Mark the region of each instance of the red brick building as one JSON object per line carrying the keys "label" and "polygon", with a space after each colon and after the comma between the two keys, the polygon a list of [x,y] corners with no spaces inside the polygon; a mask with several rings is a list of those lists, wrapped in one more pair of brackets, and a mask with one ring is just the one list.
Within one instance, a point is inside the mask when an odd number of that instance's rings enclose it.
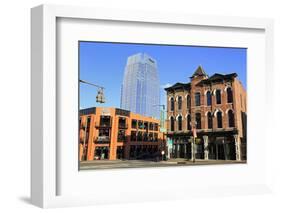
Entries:
{"label": "red brick building", "polygon": [[[172,145],[171,156],[175,158],[185,158],[192,159],[194,151],[196,159],[215,160],[246,160],[246,113],[247,109],[246,92],[238,78],[236,73],[227,74],[225,75],[217,73],[209,77],[200,65],[190,78],[190,82],[186,83],[177,83],[170,87],[165,89],[167,93],[167,111],[167,141],[172,141]],[[197,137],[193,144],[192,126],[196,126]]]}
{"label": "red brick building", "polygon": [[155,158],[159,157],[160,153],[165,149],[164,133],[160,133],[160,121],[151,117],[147,117],[124,110],[116,108],[110,108],[94,107],[91,108],[80,110],[79,130],[80,160],[90,160],[107,159],[111,160],[122,159],[134,159]]}

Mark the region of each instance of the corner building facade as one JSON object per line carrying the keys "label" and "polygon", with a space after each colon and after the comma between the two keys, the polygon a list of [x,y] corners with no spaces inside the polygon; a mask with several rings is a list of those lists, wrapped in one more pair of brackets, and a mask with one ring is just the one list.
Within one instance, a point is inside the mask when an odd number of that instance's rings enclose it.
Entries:
{"label": "corner building facade", "polygon": [[[246,92],[238,78],[236,73],[227,74],[225,75],[216,73],[210,77],[205,72],[200,65],[191,77],[189,83],[177,83],[170,87],[165,89],[167,93],[167,130],[167,141],[172,141],[172,148],[169,153],[172,158],[182,158],[193,159],[194,155],[196,159],[211,160],[246,160],[246,147],[247,142],[246,135],[247,106],[246,97]],[[192,126],[196,127],[197,136],[194,141],[192,131]]]}
{"label": "corner building facade", "polygon": [[129,111],[117,108],[110,108],[94,107],[80,110],[79,129],[79,143],[80,151],[79,153],[80,161],[85,160],[101,160],[109,159],[107,160],[126,159],[137,159],[154,158],[159,157],[161,151],[165,151],[165,146],[164,133],[160,133],[160,121],[151,117],[148,117],[133,113]]}

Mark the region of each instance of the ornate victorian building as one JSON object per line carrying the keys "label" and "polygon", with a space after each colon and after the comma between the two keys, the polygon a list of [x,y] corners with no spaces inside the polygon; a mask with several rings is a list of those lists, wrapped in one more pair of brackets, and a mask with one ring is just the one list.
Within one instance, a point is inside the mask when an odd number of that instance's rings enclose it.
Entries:
{"label": "ornate victorian building", "polygon": [[[196,159],[215,160],[246,160],[246,112],[247,108],[246,97],[246,92],[238,78],[236,73],[226,74],[215,74],[209,77],[200,65],[190,79],[190,83],[177,83],[170,87],[165,89],[167,93],[167,141],[172,141],[172,150],[170,150],[170,156],[174,158],[183,158],[192,159],[194,155]],[[193,147],[193,141],[192,126],[196,127],[197,136]]]}

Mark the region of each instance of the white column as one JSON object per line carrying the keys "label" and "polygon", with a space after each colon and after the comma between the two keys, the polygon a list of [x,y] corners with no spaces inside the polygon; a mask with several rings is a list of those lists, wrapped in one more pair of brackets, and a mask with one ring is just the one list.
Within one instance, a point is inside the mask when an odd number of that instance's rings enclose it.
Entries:
{"label": "white column", "polygon": [[187,154],[187,147],[185,146],[187,146],[184,142],[183,147],[184,145],[184,158],[186,158]]}
{"label": "white column", "polygon": [[194,142],[194,138],[192,137],[190,137],[191,141],[191,159],[193,162],[195,155],[196,151],[195,153],[195,147],[196,149]]}
{"label": "white column", "polygon": [[204,159],[207,160],[209,159],[208,153],[209,155],[208,144],[208,136],[203,136],[204,144]]}
{"label": "white column", "polygon": [[228,150],[226,148],[227,144],[226,144],[224,139],[222,140],[223,148],[224,152],[225,160],[228,160],[227,156],[228,158],[226,151]]}
{"label": "white column", "polygon": [[167,158],[170,159],[170,152],[172,152],[172,149],[169,145],[169,143],[171,139],[169,138],[167,138],[166,143],[167,154]]}
{"label": "white column", "polygon": [[237,135],[234,135],[235,142],[236,152],[236,159],[237,161],[241,161],[241,142],[239,136],[240,135],[235,134]]}
{"label": "white column", "polygon": [[180,156],[180,144],[177,144],[177,158],[181,157]]}

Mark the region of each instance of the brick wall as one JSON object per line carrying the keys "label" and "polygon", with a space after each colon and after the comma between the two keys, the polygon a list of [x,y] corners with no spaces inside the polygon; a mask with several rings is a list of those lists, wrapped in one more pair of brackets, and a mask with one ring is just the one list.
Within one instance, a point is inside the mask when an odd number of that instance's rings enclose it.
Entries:
{"label": "brick wall", "polygon": [[[242,130],[241,111],[246,112],[246,92],[243,87],[240,81],[236,78],[231,81],[228,80],[223,82],[213,83],[210,85],[197,86],[197,83],[201,81],[202,77],[201,76],[191,80],[191,89],[189,90],[184,89],[184,87],[171,90],[167,92],[167,110],[168,108],[166,126],[167,124],[168,131],[170,131],[170,118],[172,115],[175,119],[179,115],[183,115],[183,130],[187,132],[187,114],[189,113],[189,109],[187,109],[187,95],[190,95],[191,99],[191,109],[190,109],[192,121],[193,123],[195,120],[195,113],[201,113],[201,129],[207,129],[208,122],[206,114],[211,111],[214,115],[217,110],[220,110],[222,113],[222,117],[223,129],[229,129],[229,124],[227,111],[231,109],[234,113],[234,117],[235,127],[238,129],[240,137],[242,137]],[[232,88],[233,96],[233,103],[227,103],[227,93],[226,89],[229,87]],[[206,95],[207,91],[211,91],[212,97],[212,105],[207,107],[207,97]],[[200,93],[200,98],[201,106],[195,106],[195,95],[196,91]],[[215,92],[219,90],[221,91],[221,104],[216,104],[216,97]],[[183,97],[183,104],[182,110],[178,110],[178,105],[177,101],[179,96]],[[173,111],[170,110],[171,102],[171,97],[173,97],[175,101],[175,110]],[[217,127],[217,118],[215,115],[213,118],[213,128],[216,129]],[[178,123],[176,120],[175,125],[175,131],[179,130],[178,129]]]}

